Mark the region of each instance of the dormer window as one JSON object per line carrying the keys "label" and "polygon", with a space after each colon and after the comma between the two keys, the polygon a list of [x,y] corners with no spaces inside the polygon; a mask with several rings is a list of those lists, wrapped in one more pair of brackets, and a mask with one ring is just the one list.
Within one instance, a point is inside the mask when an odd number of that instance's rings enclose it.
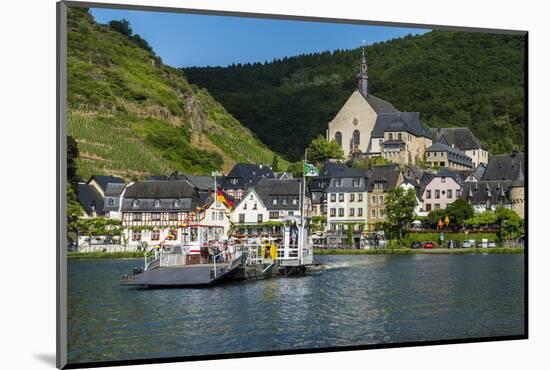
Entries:
{"label": "dormer window", "polygon": [[342,185],[342,180],[340,179],[335,179],[335,187],[341,187]]}
{"label": "dormer window", "polygon": [[132,207],[134,208],[138,208],[140,204],[140,201],[136,199],[137,200],[133,200],[132,203]]}
{"label": "dormer window", "polygon": [[238,183],[238,179],[236,178],[232,178],[230,181],[231,184],[236,185]]}
{"label": "dormer window", "polygon": [[155,208],[159,208],[161,204],[160,200],[155,200],[154,202],[154,206]]}
{"label": "dormer window", "polygon": [[298,199],[294,198],[292,200],[292,204],[295,205],[299,204],[298,203]]}
{"label": "dormer window", "polygon": [[360,183],[360,179],[356,178],[355,180],[354,178],[352,182],[353,186],[354,187],[359,187]]}
{"label": "dormer window", "polygon": [[273,199],[272,200],[272,205],[277,205],[277,199],[275,198]]}
{"label": "dormer window", "polygon": [[174,208],[179,208],[181,203],[180,200],[175,200],[173,204]]}
{"label": "dormer window", "polygon": [[113,198],[109,198],[108,203],[111,207],[112,206],[114,205],[114,199]]}

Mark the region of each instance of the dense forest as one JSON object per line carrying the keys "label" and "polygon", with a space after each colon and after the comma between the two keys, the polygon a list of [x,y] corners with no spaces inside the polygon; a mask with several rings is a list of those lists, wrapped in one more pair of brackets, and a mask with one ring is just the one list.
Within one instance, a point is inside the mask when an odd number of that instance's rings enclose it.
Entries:
{"label": "dense forest", "polygon": [[[365,48],[369,70],[369,92],[388,101],[402,111],[419,111],[425,124],[431,127],[469,126],[492,153],[509,152],[512,148],[523,149],[524,129],[524,38],[519,36],[443,31],[432,31],[422,35],[405,37],[371,45]],[[184,72],[189,81],[207,89],[225,108],[273,150],[294,161],[303,156],[303,149],[319,134],[324,134],[328,124],[355,88],[355,76],[361,49],[354,49],[288,57],[267,63],[241,64],[222,67],[186,68]]]}
{"label": "dense forest", "polygon": [[[165,65],[145,40],[133,32],[130,24],[126,20],[112,21],[107,25],[97,24],[87,9],[69,8],[68,15],[67,85],[68,99],[68,134],[75,138],[79,148],[76,160],[77,175],[85,180],[94,174],[116,175],[131,179],[180,171],[198,174],[208,174],[215,169],[227,171],[237,162],[271,164],[275,154],[248,129],[242,125],[217,102],[206,90],[190,84],[181,70]],[[285,167],[288,163],[281,159],[279,164]]]}

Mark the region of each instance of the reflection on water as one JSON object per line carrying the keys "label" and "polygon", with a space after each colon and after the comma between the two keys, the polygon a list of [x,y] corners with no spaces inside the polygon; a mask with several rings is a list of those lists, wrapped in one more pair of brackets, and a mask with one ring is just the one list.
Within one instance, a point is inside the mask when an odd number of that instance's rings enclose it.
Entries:
{"label": "reflection on water", "polygon": [[356,255],[352,256],[317,256],[322,266],[299,278],[283,278],[232,284],[206,289],[134,289],[117,285],[119,277],[141,264],[142,260],[69,260],[68,333],[70,363],[161,357],[323,347],[524,334],[523,255],[408,255],[404,256],[378,255]]}

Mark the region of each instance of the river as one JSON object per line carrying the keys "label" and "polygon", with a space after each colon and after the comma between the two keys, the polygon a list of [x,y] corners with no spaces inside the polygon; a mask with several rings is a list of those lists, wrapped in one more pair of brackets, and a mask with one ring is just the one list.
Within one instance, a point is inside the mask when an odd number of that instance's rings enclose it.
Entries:
{"label": "river", "polygon": [[203,289],[136,289],[118,285],[120,276],[130,273],[134,266],[142,267],[142,260],[68,260],[68,361],[73,363],[213,354],[342,346],[511,335],[524,334],[524,254],[452,255],[374,255],[320,256],[315,259],[325,265],[301,277],[227,284],[219,287]]}

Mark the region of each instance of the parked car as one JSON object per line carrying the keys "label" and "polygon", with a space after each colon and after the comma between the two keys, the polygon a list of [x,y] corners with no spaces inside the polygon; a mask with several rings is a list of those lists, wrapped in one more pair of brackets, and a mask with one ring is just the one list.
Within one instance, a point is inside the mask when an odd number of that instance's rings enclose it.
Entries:
{"label": "parked car", "polygon": [[422,247],[422,243],[418,241],[413,241],[411,244],[411,249],[421,249]]}
{"label": "parked car", "polygon": [[425,249],[429,249],[436,248],[436,244],[434,242],[430,241],[427,241],[423,243],[423,248]]}
{"label": "parked car", "polygon": [[470,242],[469,240],[464,240],[462,243],[462,248],[469,248],[471,247]]}
{"label": "parked car", "polygon": [[488,248],[494,248],[496,247],[496,243],[494,241],[490,241],[488,244]]}

